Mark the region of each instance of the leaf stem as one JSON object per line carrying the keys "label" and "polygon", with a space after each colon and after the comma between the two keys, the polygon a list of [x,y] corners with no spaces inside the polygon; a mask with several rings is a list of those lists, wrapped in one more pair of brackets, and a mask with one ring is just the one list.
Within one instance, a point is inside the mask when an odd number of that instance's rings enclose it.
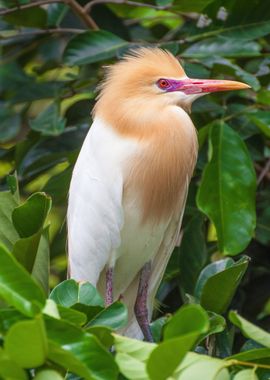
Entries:
{"label": "leaf stem", "polygon": [[246,366],[255,368],[259,368],[270,369],[270,365],[263,364],[257,363],[248,362],[244,361],[240,361],[236,359],[229,359],[228,362],[227,366]]}

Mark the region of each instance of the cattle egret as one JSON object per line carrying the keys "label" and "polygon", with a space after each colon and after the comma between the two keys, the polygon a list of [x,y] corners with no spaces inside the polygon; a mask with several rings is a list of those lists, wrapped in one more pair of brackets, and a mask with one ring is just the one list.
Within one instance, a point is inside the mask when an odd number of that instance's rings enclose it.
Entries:
{"label": "cattle egret", "polygon": [[69,192],[68,221],[68,244],[70,277],[78,281],[90,281],[104,296],[107,306],[120,297],[129,309],[129,323],[123,334],[140,339],[153,340],[149,326],[155,295],[170,256],[178,240],[188,188],[197,157],[197,138],[195,128],[188,114],[193,101],[206,93],[249,88],[246,84],[234,81],[193,79],[188,78],[177,59],[170,52],[155,48],[141,48],[128,54],[119,62],[109,67],[104,81],[101,85],[98,99],[93,111],[93,123],[85,139],[74,169]]}

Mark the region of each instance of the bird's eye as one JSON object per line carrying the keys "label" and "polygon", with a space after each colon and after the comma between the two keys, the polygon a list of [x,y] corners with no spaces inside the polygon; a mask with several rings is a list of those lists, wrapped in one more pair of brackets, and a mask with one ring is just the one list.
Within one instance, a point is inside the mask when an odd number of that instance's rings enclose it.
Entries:
{"label": "bird's eye", "polygon": [[170,85],[170,83],[165,79],[159,79],[157,83],[157,84],[159,88],[164,89],[168,88]]}

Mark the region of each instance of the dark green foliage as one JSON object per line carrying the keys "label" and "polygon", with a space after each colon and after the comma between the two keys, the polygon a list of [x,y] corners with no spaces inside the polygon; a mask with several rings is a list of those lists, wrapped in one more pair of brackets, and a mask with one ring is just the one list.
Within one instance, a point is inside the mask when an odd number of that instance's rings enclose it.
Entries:
{"label": "dark green foliage", "polygon": [[[0,76],[1,107],[0,114],[0,330],[0,379],[73,380],[173,379],[178,380],[265,380],[270,378],[270,292],[270,262],[269,257],[270,235],[270,107],[270,47],[270,8],[267,1],[225,0],[152,0],[148,2],[110,1],[59,1],[37,6],[29,0],[1,0],[0,13],[3,17],[0,24],[1,57]],[[119,300],[106,309],[103,299],[91,284],[66,280],[66,235],[65,220],[68,189],[73,166],[84,138],[91,124],[90,114],[97,92],[97,86],[104,74],[104,66],[115,62],[129,49],[142,45],[161,46],[180,58],[188,75],[195,78],[223,78],[240,80],[252,86],[251,90],[209,95],[195,102],[192,111],[192,118],[197,128],[200,147],[198,161],[190,187],[183,224],[182,245],[174,251],[157,295],[158,306],[151,327],[156,343],[150,344],[120,336],[117,332],[126,325],[127,309]]]}

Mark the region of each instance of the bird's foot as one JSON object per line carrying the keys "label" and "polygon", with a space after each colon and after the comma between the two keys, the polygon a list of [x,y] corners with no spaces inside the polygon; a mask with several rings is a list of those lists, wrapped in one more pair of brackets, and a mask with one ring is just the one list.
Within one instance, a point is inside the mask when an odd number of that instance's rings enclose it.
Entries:
{"label": "bird's foot", "polygon": [[151,262],[147,262],[144,266],[141,271],[140,276],[139,286],[136,300],[134,308],[135,316],[144,336],[145,340],[150,342],[154,342],[149,323],[147,303],[148,293],[148,288],[151,271]]}
{"label": "bird's foot", "polygon": [[105,301],[105,305],[108,306],[112,304],[113,302],[113,268],[111,267],[106,270],[106,288]]}

